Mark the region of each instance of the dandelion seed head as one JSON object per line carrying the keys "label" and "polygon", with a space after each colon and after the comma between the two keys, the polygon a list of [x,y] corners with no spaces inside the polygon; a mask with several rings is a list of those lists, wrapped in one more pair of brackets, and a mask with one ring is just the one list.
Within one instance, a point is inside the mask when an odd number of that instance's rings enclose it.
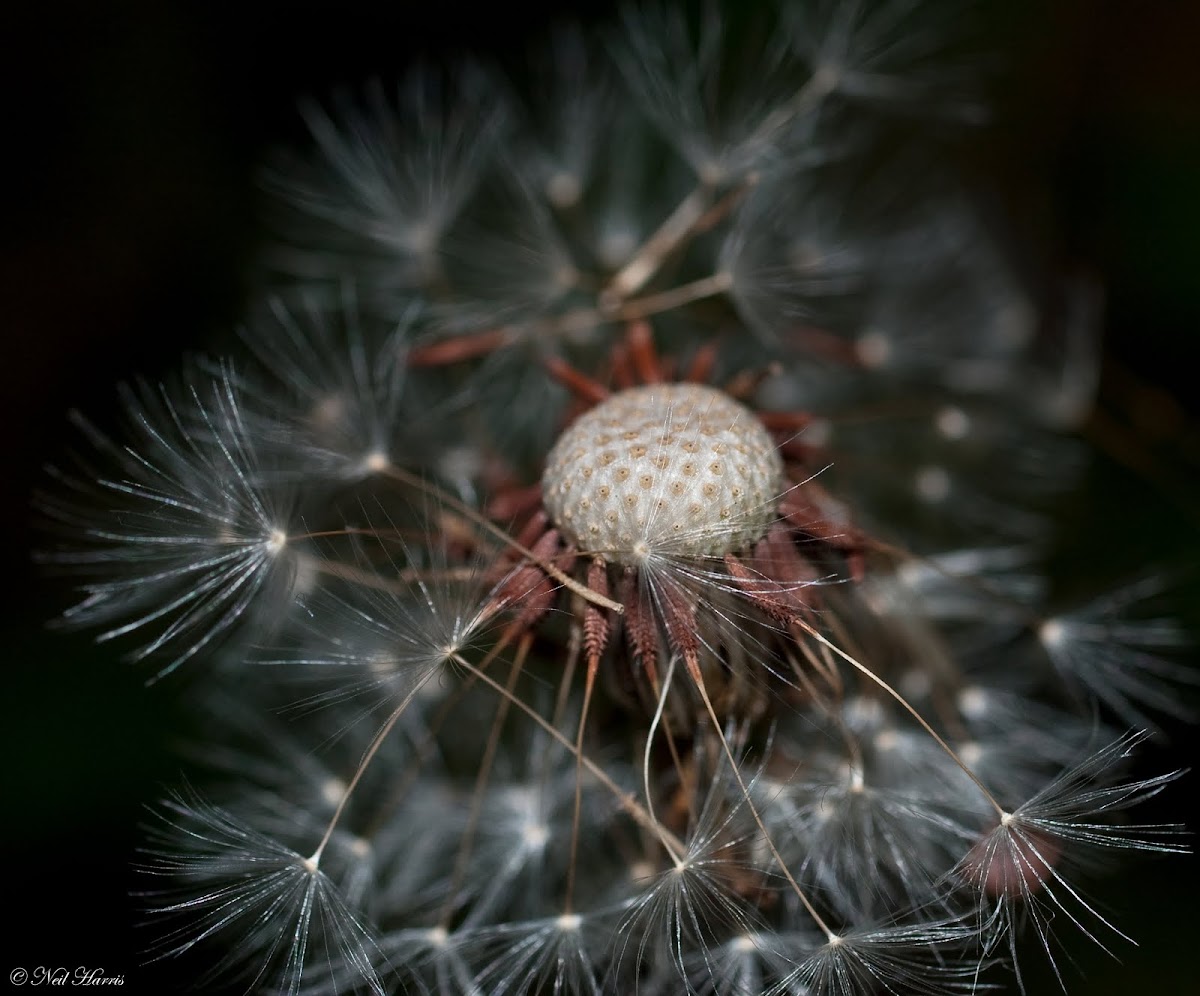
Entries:
{"label": "dandelion seed head", "polygon": [[314,428],[328,430],[340,427],[346,418],[348,406],[345,396],[339,393],[331,393],[317,400],[310,410],[309,420]]}
{"label": "dandelion seed head", "polygon": [[826,92],[834,92],[841,86],[844,72],[844,68],[835,62],[823,62],[815,65],[812,78],[814,86]]}
{"label": "dandelion seed head", "polygon": [[926,671],[914,669],[905,672],[901,677],[898,683],[898,688],[905,697],[911,700],[925,698],[930,694],[933,684],[931,677]]}
{"label": "dandelion seed head", "polygon": [[[237,970],[242,992],[600,996],[611,993],[765,996],[947,996],[984,990],[1027,932],[1052,960],[1062,928],[1125,937],[1073,883],[1112,851],[1179,852],[1178,829],[1122,819],[1177,776],[1116,780],[1140,733],[1076,761],[1095,726],[1043,700],[1039,668],[1141,729],[1144,711],[1173,710],[1184,634],[1151,603],[1163,582],[1153,577],[1087,606],[1046,610],[1058,491],[1072,483],[1076,444],[1053,435],[1084,420],[1096,388],[1095,291],[1072,302],[996,240],[970,182],[934,166],[917,131],[880,170],[877,152],[927,113],[974,122],[974,57],[919,0],[807,0],[748,17],[719,0],[697,11],[660,1],[623,6],[619,23],[593,46],[581,31],[551,45],[552,74],[526,88],[472,62],[418,68],[397,89],[303,106],[313,148],[265,177],[279,203],[279,244],[262,263],[263,287],[241,336],[257,363],[244,373],[202,362],[179,386],[128,388],[124,438],[81,425],[98,458],[53,473],[67,492],[42,504],[65,544],[45,559],[82,576],[82,600],[67,616],[181,661],[221,653],[205,715],[217,729],[191,752],[218,776],[230,810],[179,795],[150,830],[148,899],[165,930],[151,953]],[[284,681],[238,672],[244,648],[305,691],[277,718]],[[560,433],[555,419],[568,394],[593,403]]]}
{"label": "dandelion seed head", "polygon": [[918,497],[923,501],[929,504],[938,504],[944,501],[949,496],[951,488],[950,478],[944,468],[936,466],[927,466],[918,470],[914,478],[914,489]]}
{"label": "dandelion seed head", "polygon": [[697,175],[703,183],[716,186],[728,178],[728,170],[716,159],[707,159],[696,164]]}
{"label": "dandelion seed head", "polygon": [[980,718],[988,713],[988,697],[986,691],[980,688],[972,686],[964,689],[958,694],[958,708],[966,718]]}
{"label": "dandelion seed head", "polygon": [[750,953],[757,949],[756,939],[751,935],[746,935],[738,936],[732,943],[733,950],[738,953]]}
{"label": "dandelion seed head", "polygon": [[549,828],[543,823],[526,823],[521,830],[521,839],[524,846],[528,851],[536,851],[542,849],[549,839]]}
{"label": "dandelion seed head", "polygon": [[1054,648],[1061,646],[1067,638],[1067,627],[1061,620],[1051,618],[1044,621],[1038,628],[1038,638],[1045,647]]}
{"label": "dandelion seed head", "polygon": [[1028,301],[1018,298],[1010,301],[1000,309],[996,317],[996,327],[1001,341],[1013,348],[1018,348],[1024,345],[1031,339],[1035,332],[1037,318],[1034,310]]}
{"label": "dandelion seed head", "polygon": [[582,917],[578,914],[563,914],[556,919],[555,925],[560,932],[575,932],[579,930],[582,924]]}
{"label": "dandelion seed head", "polygon": [[970,418],[962,409],[956,406],[948,406],[941,409],[935,416],[935,426],[939,434],[947,440],[956,441],[962,440],[969,434],[971,427]]}
{"label": "dandelion seed head", "polygon": [[901,744],[901,739],[895,730],[887,729],[879,732],[874,739],[874,745],[876,749],[882,752],[887,752],[895,749]]}
{"label": "dandelion seed head", "polygon": [[869,369],[875,369],[885,366],[891,357],[892,348],[887,336],[884,332],[878,330],[867,332],[860,336],[855,343],[855,352],[862,365]]}
{"label": "dandelion seed head", "polygon": [[696,384],[666,384],[633,388],[617,393],[575,421],[561,436],[549,455],[542,481],[543,501],[557,527],[580,549],[602,553],[612,562],[634,566],[661,552],[686,557],[714,557],[744,549],[760,539],[775,516],[774,499],[784,484],[782,460],[769,433],[750,411],[720,390]]}
{"label": "dandelion seed head", "polygon": [[878,699],[864,696],[856,696],[848,700],[844,708],[846,722],[852,729],[871,729],[879,726],[883,720],[884,716],[883,706]]}
{"label": "dandelion seed head", "polygon": [[567,264],[563,264],[555,269],[553,273],[553,280],[561,290],[568,291],[574,288],[579,284],[580,278],[580,273],[573,265]]}
{"label": "dandelion seed head", "polygon": [[380,473],[390,468],[391,462],[387,454],[381,451],[372,451],[365,456],[363,462],[363,469],[370,473]]}
{"label": "dandelion seed head", "polygon": [[582,185],[578,176],[564,170],[553,173],[545,182],[545,194],[554,206],[561,209],[568,208],[576,204],[582,195]]}
{"label": "dandelion seed head", "polygon": [[833,434],[833,426],[830,420],[822,418],[813,418],[805,427],[803,433],[803,441],[807,444],[814,447],[824,447],[830,444]]}
{"label": "dandelion seed head", "polygon": [[915,561],[910,561],[899,566],[896,571],[896,578],[903,586],[911,588],[917,587],[925,581],[928,570],[925,564]]}
{"label": "dandelion seed head", "polygon": [[603,264],[611,268],[616,268],[634,252],[637,246],[638,238],[637,233],[633,228],[618,227],[606,231],[599,237],[596,249],[597,255]]}
{"label": "dandelion seed head", "polygon": [[864,771],[861,766],[849,762],[845,762],[840,766],[841,770],[840,772],[846,787],[851,793],[862,793],[865,789]]}
{"label": "dandelion seed head", "polygon": [[340,779],[330,777],[321,786],[321,797],[329,806],[336,806],[340,801],[345,792],[345,783]]}

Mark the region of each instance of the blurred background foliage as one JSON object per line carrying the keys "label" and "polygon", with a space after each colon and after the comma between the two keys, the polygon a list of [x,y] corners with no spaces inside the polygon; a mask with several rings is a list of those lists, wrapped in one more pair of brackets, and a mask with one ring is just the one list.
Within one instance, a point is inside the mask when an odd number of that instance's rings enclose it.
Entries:
{"label": "blurred background foliage", "polygon": [[[63,414],[73,406],[104,420],[119,380],[139,373],[153,378],[236,322],[248,289],[245,276],[257,233],[256,167],[276,144],[304,142],[295,99],[371,78],[393,78],[416,58],[469,50],[514,58],[553,16],[551,3],[501,4],[470,10],[456,2],[218,3],[80,2],[10,8],[1,42],[6,146],[0,294],[3,310],[4,567],[3,826],[12,926],[3,934],[4,974],[16,965],[84,965],[126,976],[126,992],[160,991],[174,984],[168,973],[140,968],[130,865],[143,805],[178,773],[171,751],[187,721],[175,704],[187,675],[146,691],[141,673],[83,635],[48,632],[44,622],[67,605],[67,594],[32,569],[29,495],[43,463],[60,455],[70,436]],[[1196,244],[1200,224],[1200,3],[1151,0],[1135,5],[1114,0],[997,0],[981,4],[999,57],[998,121],[963,149],[964,165],[984,182],[1001,215],[1036,234],[1060,266],[1096,273],[1107,289],[1106,356],[1101,413],[1089,428],[1104,448],[1064,550],[1081,573],[1110,556],[1134,570],[1167,551],[1171,567],[1200,564],[1200,393],[1195,384],[1200,305]],[[1101,894],[1143,946],[1120,946],[1120,965],[1086,951],[1075,994],[1182,993],[1194,980],[1197,862],[1187,859],[1130,865]],[[1194,729],[1177,723],[1168,744],[1144,762],[1148,770],[1191,763],[1196,753]],[[1195,791],[1195,775],[1144,819],[1179,819]],[[614,3],[575,4],[573,13],[592,19],[611,15]],[[1032,993],[1053,992],[1053,983],[1036,979]]]}

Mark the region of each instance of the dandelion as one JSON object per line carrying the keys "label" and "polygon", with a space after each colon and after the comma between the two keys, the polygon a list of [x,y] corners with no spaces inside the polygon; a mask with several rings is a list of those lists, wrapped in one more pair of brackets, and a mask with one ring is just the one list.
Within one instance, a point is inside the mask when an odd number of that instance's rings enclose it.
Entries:
{"label": "dandelion", "polygon": [[957,923],[936,921],[911,925],[865,926],[850,934],[834,936],[799,964],[789,979],[802,983],[809,992],[840,996],[853,996],[875,992],[910,993],[930,996],[972,991],[974,987],[974,965],[949,959],[933,952],[951,949],[969,935]]}
{"label": "dandelion", "polygon": [[710,947],[727,936],[754,930],[759,918],[742,892],[765,885],[763,871],[746,857],[755,829],[748,817],[748,800],[730,795],[731,770],[722,757],[701,806],[670,864],[632,897],[621,934],[638,942],[635,961],[638,966],[651,965],[662,975],[670,965],[681,979],[688,976],[690,960],[707,960]]}
{"label": "dandelion", "polygon": [[288,245],[275,253],[274,262],[282,272],[331,291],[346,277],[362,288],[372,313],[399,320],[412,304],[407,291],[439,280],[439,251],[444,235],[459,217],[494,156],[507,119],[503,106],[487,96],[487,87],[477,73],[466,73],[452,80],[430,70],[413,72],[391,99],[379,82],[371,86],[363,108],[344,94],[333,113],[313,103],[305,104],[304,115],[317,147],[310,161],[285,160],[267,174],[267,186],[281,195],[277,203],[289,208],[279,223],[289,231]]}
{"label": "dandelion", "polygon": [[1147,617],[1143,606],[1162,590],[1162,578],[1150,577],[1109,593],[1092,603],[1076,609],[1048,616],[1039,624],[1036,635],[1043,650],[1066,681],[1104,702],[1113,712],[1135,728],[1154,729],[1153,713],[1188,717],[1189,705],[1179,694],[1180,687],[1195,681],[1194,673],[1171,658],[1189,643],[1186,634],[1175,619]]}
{"label": "dandelion", "polygon": [[369,935],[314,857],[306,857],[264,835],[224,811],[193,798],[176,797],[162,817],[164,822],[154,832],[162,846],[149,849],[149,872],[172,880],[155,902],[160,914],[185,922],[166,934],[156,957],[177,956],[197,946],[210,950],[229,933],[258,956],[257,972],[247,980],[252,989],[269,978],[290,996],[301,993],[305,970],[315,949],[321,952],[317,960],[351,966],[372,992],[384,993],[372,964]]}
{"label": "dandelion", "polygon": [[1018,963],[1014,940],[1018,920],[1030,920],[1061,984],[1065,984],[1054,955],[1062,930],[1077,929],[1103,948],[1109,939],[1105,934],[1128,940],[1084,895],[1071,879],[1071,870],[1085,868],[1103,851],[1125,849],[1164,853],[1184,851],[1178,826],[1113,823],[1113,816],[1157,794],[1181,773],[1175,772],[1125,783],[1114,781],[1114,769],[1145,736],[1137,733],[1115,741],[1061,774],[1022,805],[1001,815],[998,825],[971,850],[955,870],[977,887],[981,895],[985,942],[989,948],[1004,940],[1012,947],[1014,964]]}
{"label": "dandelion", "polygon": [[546,919],[508,925],[497,929],[488,940],[496,954],[494,960],[484,966],[479,975],[484,991],[496,994],[535,992],[579,993],[585,996],[602,996],[604,983],[596,955],[605,949],[604,933],[612,927],[597,917],[585,918],[578,914],[562,914]]}
{"label": "dandelion", "polygon": [[255,439],[248,430],[240,392],[231,371],[215,379],[196,374],[182,391],[125,388],[124,398],[135,442],[119,443],[107,438],[80,416],[75,421],[104,459],[103,470],[84,460],[76,473],[51,469],[59,488],[40,499],[40,507],[63,539],[59,549],[42,554],[43,562],[97,578],[84,584],[85,598],[65,615],[65,621],[78,625],[108,625],[102,640],[142,632],[146,641],[134,654],[141,659],[165,649],[172,656],[159,673],[166,673],[197,654],[264,602],[276,612],[285,607],[297,581],[297,565],[289,546],[296,497],[289,489],[266,482]]}
{"label": "dandelion", "polygon": [[[242,337],[262,368],[257,379],[263,403],[254,431],[282,466],[301,468],[309,481],[323,476],[352,481],[380,471],[394,461],[413,463],[419,458],[412,452],[397,453],[397,431],[417,414],[403,362],[407,322],[364,328],[353,285],[345,285],[338,308],[333,313],[308,293],[293,301],[277,296],[266,302],[265,314],[243,330]],[[280,402],[290,403],[290,409],[280,415]],[[416,435],[404,438],[410,446]]]}
{"label": "dandelion", "polygon": [[141,643],[134,653],[165,673],[185,666],[200,688],[188,753],[206,792],[171,795],[150,833],[146,864],[152,958],[204,960],[249,990],[318,996],[352,992],[585,996],[896,996],[1026,988],[1026,947],[1057,957],[1067,927],[1107,947],[1126,929],[1084,891],[1084,875],[1121,852],[1179,852],[1176,827],[1125,822],[1127,811],[1168,789],[1178,772],[1123,781],[1122,764],[1158,714],[1174,712],[1183,628],[1144,603],[1161,595],[1157,578],[1063,609],[1048,566],[1088,448],[1072,431],[1086,418],[1099,355],[1085,288],[1062,331],[1041,314],[1037,278],[1018,268],[927,130],[983,126],[982,86],[924,3],[814,0],[750,12],[659,4],[627,9],[607,30],[557,29],[530,60],[531,83],[473,63],[413,69],[400,83],[304,106],[312,150],[276,158],[265,181],[276,201],[261,285],[240,336],[245,358],[189,367],[183,387],[127,389],[128,439],[82,427],[97,453],[54,477],[39,503],[58,536],[44,560],[83,577],[83,600],[65,619]]}

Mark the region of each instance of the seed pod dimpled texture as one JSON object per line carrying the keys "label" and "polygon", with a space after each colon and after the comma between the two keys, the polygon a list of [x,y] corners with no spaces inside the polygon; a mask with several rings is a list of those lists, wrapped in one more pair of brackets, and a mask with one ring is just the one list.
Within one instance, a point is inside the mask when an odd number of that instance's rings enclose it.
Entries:
{"label": "seed pod dimpled texture", "polygon": [[717,388],[693,384],[656,384],[620,391],[577,419],[564,431],[549,454],[542,480],[544,506],[555,525],[581,552],[598,554],[610,562],[634,566],[655,555],[678,557],[717,557],[747,549],[763,536],[775,516],[775,505],[784,483],[782,460],[770,435],[751,411]]}

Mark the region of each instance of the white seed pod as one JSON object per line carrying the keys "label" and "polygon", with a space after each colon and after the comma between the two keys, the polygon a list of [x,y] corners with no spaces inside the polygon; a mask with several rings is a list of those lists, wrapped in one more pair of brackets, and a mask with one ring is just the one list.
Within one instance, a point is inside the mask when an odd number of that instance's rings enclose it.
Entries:
{"label": "white seed pod", "polygon": [[582,551],[597,554],[616,564],[637,565],[653,556],[716,557],[746,549],[763,536],[775,516],[775,501],[783,486],[783,462],[770,435],[750,410],[717,388],[694,384],[658,384],[622,390],[579,418],[563,432],[548,456],[542,480],[544,506],[558,529]]}

